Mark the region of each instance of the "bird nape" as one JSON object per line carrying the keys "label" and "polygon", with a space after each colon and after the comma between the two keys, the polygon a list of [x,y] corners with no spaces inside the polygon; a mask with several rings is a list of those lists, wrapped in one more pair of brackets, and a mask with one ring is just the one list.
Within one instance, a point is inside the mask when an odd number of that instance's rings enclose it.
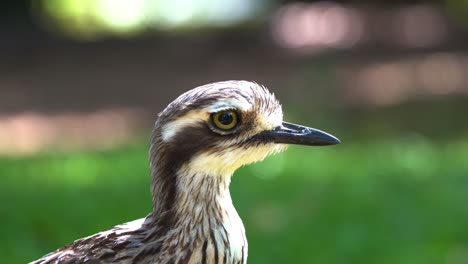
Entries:
{"label": "bird nape", "polygon": [[230,263],[234,264],[247,262],[247,242],[243,224],[232,203],[229,188],[231,176],[240,166],[262,160],[268,155],[285,149],[286,144],[296,144],[312,146],[334,145],[340,142],[336,137],[316,129],[294,124],[283,122],[283,114],[281,106],[274,96],[263,86],[249,81],[226,81],[209,84],[195,88],[181,95],[171,103],[158,115],[152,135],[149,155],[152,181],[152,212],[144,218],[130,222],[76,241],[33,262],[37,264],[54,263],[152,263],[163,264]]}

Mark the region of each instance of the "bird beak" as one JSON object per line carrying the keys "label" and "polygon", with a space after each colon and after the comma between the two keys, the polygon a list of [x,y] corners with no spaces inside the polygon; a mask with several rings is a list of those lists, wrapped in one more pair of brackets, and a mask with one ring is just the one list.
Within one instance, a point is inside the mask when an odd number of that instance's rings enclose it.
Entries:
{"label": "bird beak", "polygon": [[282,122],[282,126],[279,126],[272,130],[262,132],[257,135],[264,140],[276,143],[293,144],[315,146],[319,146],[334,145],[340,143],[340,140],[334,136],[320,130],[299,125],[286,122]]}

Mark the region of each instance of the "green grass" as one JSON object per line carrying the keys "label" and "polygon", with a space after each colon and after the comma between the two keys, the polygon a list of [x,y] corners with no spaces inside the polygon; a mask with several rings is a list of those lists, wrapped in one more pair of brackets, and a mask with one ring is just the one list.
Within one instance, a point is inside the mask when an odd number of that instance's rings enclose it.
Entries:
{"label": "green grass", "polygon": [[[249,263],[348,263],[411,264],[468,263],[468,140],[435,143],[422,138],[413,137],[383,141],[347,143],[328,148],[291,147],[288,151],[237,171],[231,186],[234,203],[245,223],[249,244]],[[25,263],[76,239],[146,215],[151,210],[146,144],[139,144],[102,152],[50,153],[24,158],[0,158],[0,235],[0,254],[2,263]]]}

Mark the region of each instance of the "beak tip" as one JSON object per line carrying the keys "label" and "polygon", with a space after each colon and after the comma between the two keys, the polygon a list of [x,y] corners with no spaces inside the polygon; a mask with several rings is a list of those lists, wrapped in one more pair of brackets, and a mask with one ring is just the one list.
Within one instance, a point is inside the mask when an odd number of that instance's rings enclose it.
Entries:
{"label": "beak tip", "polygon": [[341,140],[337,138],[335,138],[335,141],[331,144],[334,145],[342,143],[341,142]]}
{"label": "beak tip", "polygon": [[322,143],[321,145],[323,146],[336,145],[341,143],[341,140],[336,137],[329,134],[326,136],[328,136],[325,140],[320,143]]}
{"label": "beak tip", "polygon": [[334,136],[334,140],[333,144],[340,144],[341,142],[341,140],[339,138],[335,137]]}

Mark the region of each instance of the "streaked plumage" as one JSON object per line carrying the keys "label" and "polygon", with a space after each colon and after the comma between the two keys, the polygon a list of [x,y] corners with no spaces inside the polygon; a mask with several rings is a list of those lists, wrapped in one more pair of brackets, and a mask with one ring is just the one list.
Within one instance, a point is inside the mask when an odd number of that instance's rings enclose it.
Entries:
{"label": "streaked plumage", "polygon": [[[272,94],[264,87],[252,82],[242,81],[227,81],[205,85],[184,93],[166,107],[159,115],[154,127],[149,154],[152,180],[153,210],[146,218],[127,223],[74,242],[33,262],[37,264],[56,263],[147,263],[213,264],[217,263],[236,264],[247,263],[247,241],[243,224],[232,203],[229,190],[230,178],[234,171],[241,166],[264,159],[268,155],[284,149],[284,143],[311,145],[322,145],[335,144],[339,142],[336,138],[320,131],[283,122],[281,106]],[[232,123],[232,110],[239,120],[232,129],[222,129],[213,123],[213,114],[230,112],[217,122]]]}

